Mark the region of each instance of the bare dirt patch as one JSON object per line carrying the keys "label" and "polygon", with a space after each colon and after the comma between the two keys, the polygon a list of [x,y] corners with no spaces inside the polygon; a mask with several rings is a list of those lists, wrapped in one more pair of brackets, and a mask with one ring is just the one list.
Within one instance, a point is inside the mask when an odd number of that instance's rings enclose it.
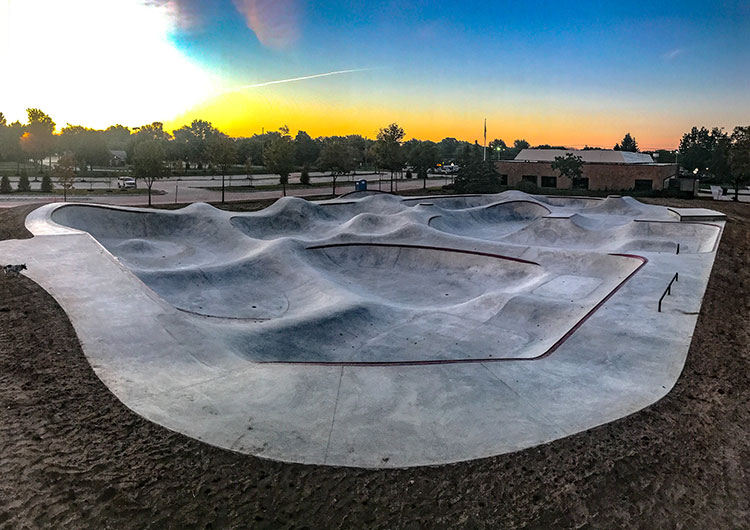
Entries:
{"label": "bare dirt patch", "polygon": [[[72,326],[54,299],[26,277],[0,281],[0,475],[0,527],[17,528],[163,528],[214,528],[237,527],[270,528],[616,528],[749,528],[750,496],[750,405],[748,401],[750,337],[750,205],[701,201],[656,200],[643,202],[723,210],[729,217],[683,373],[672,392],[655,405],[621,420],[552,443],[513,454],[446,466],[374,471],[276,463],[215,448],[145,421],[121,404],[96,377],[82,353]],[[0,238],[30,237],[22,223],[31,206],[0,211]]]}

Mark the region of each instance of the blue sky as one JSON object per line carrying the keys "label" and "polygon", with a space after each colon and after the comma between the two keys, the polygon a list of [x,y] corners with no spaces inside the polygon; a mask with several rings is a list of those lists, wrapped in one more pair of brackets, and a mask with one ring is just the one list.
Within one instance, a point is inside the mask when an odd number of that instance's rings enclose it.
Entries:
{"label": "blue sky", "polygon": [[[165,32],[164,39],[182,59],[165,61],[171,52],[166,49],[151,68],[168,71],[168,93],[159,104],[150,105],[147,91],[132,96],[147,111],[169,107],[169,112],[152,116],[155,121],[210,119],[238,135],[288,124],[293,130],[304,128],[313,134],[366,134],[372,137],[379,127],[398,120],[410,136],[437,139],[448,136],[474,140],[486,116],[490,136],[571,145],[612,145],[629,131],[647,147],[675,147],[682,133],[694,125],[731,127],[750,122],[750,2],[714,2],[546,3],[397,1],[210,0],[112,0],[108,6],[113,14],[100,24],[120,23],[132,46],[151,33]],[[93,0],[70,0],[64,4],[72,22],[98,9]],[[145,49],[134,55],[129,77],[138,80],[140,68],[158,59]],[[248,85],[343,70],[359,71],[263,87]],[[114,13],[131,11],[131,4],[139,4],[138,18],[169,19],[169,24],[140,24]],[[36,5],[34,13],[47,12],[42,4],[56,5],[53,0],[10,0],[9,5]],[[70,53],[71,68],[97,71],[98,65]],[[117,55],[123,44],[99,38],[102,51]],[[18,14],[8,27],[34,25],[38,20],[17,20],[28,15]],[[98,26],[94,15],[85,27]],[[55,22],[67,16],[58,11]]]}

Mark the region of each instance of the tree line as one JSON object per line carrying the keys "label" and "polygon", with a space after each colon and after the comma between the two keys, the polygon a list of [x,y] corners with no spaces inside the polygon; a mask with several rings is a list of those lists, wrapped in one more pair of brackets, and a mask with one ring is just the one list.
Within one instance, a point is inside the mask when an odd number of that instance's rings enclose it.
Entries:
{"label": "tree line", "polygon": [[[48,114],[37,108],[28,108],[26,123],[15,122],[8,124],[0,111],[0,160],[16,162],[18,171],[20,164],[31,160],[42,174],[44,158],[58,155],[58,173],[89,172],[95,167],[113,164],[113,153],[125,153],[125,162],[132,167],[135,176],[145,181],[150,193],[153,181],[169,174],[183,174],[190,170],[210,168],[221,173],[223,198],[223,177],[238,168],[248,173],[256,166],[263,166],[266,172],[279,175],[284,195],[291,172],[300,171],[300,183],[309,184],[309,173],[313,170],[331,173],[334,195],[337,178],[363,168],[390,171],[392,188],[394,176],[407,168],[406,177],[423,178],[425,188],[428,173],[441,164],[454,163],[465,169],[460,180],[465,183],[467,176],[474,170],[479,181],[489,178],[489,167],[493,161],[514,159],[521,150],[532,146],[525,139],[517,139],[510,145],[499,139],[492,140],[485,151],[476,141],[472,143],[449,137],[437,142],[414,139],[405,141],[405,131],[396,122],[381,128],[373,139],[358,135],[313,137],[301,130],[293,138],[288,127],[246,137],[231,137],[205,120],[198,119],[169,132],[160,121],[132,128],[118,124],[99,130],[69,123],[56,134],[56,124]],[[686,171],[734,184],[736,189],[750,178],[748,142],[750,127],[736,127],[731,134],[719,129],[694,128],[682,136],[676,160]],[[636,139],[628,132],[613,149],[634,152],[640,151]],[[676,154],[667,150],[655,153],[659,162],[672,162]],[[535,145],[539,149],[566,149],[565,146]]]}

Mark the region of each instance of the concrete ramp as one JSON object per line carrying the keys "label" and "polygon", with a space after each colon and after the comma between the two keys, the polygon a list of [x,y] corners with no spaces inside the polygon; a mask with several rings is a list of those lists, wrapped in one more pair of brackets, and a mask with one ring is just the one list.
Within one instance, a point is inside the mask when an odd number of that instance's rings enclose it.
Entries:
{"label": "concrete ramp", "polygon": [[[508,192],[500,194],[405,198],[379,193],[354,193],[336,200],[311,202],[289,197],[260,212],[232,214],[199,203],[175,212],[64,203],[44,206],[26,218],[34,239],[0,242],[0,253],[7,262],[26,262],[29,276],[50,292],[67,312],[96,374],[130,409],[161,425],[220,447],[283,461],[378,468],[437,464],[490,456],[537,445],[628,415],[663,397],[673,386],[682,369],[724,223],[718,212],[670,210],[625,198],[547,197]],[[658,312],[659,299],[676,271],[680,276]]]}

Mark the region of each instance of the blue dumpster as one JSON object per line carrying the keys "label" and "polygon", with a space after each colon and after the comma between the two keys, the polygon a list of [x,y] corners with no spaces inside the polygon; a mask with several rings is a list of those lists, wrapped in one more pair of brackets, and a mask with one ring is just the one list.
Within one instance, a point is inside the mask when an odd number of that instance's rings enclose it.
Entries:
{"label": "blue dumpster", "polygon": [[355,182],[355,191],[367,191],[367,181],[363,179],[362,179]]}

